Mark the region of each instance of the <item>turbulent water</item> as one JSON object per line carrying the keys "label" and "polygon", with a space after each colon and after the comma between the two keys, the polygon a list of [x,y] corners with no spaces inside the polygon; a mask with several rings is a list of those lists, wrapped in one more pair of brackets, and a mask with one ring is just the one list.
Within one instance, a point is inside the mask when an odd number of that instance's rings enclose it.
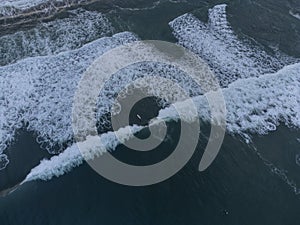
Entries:
{"label": "turbulent water", "polygon": [[0,47],[1,57],[0,65],[4,65],[16,62],[21,59],[35,56],[50,55],[77,48],[84,44],[92,41],[98,38],[109,35],[113,33],[113,28],[107,18],[100,13],[86,11],[78,8],[77,10],[69,11],[70,16],[67,18],[57,20],[46,23],[42,23],[30,30],[22,31],[7,35],[1,37]]}
{"label": "turbulent water", "polygon": [[90,2],[87,0],[69,0],[65,1],[61,0],[32,0],[28,1],[20,0],[3,0],[0,4],[0,13],[1,17],[14,17],[26,14],[32,14],[39,13],[47,15],[48,14],[53,13],[57,11],[61,8],[65,8],[69,7],[73,5],[77,5],[83,3]]}
{"label": "turbulent water", "polygon": [[[35,134],[37,143],[41,146],[41,151],[46,151],[55,156],[43,160],[18,182],[26,183],[38,180],[50,180],[54,177],[65,178],[61,175],[75,173],[84,163],[84,157],[92,159],[108,151],[119,149],[121,143],[110,130],[110,122],[107,116],[116,95],[131,81],[143,77],[151,77],[159,74],[163,77],[173,80],[190,93],[198,109],[201,121],[210,122],[210,114],[204,93],[178,69],[158,63],[147,63],[133,65],[118,72],[105,85],[104,91],[100,93],[97,112],[97,116],[102,133],[100,137],[106,145],[90,147],[89,155],[83,156],[74,140],[71,120],[73,99],[81,77],[94,60],[115,47],[141,40],[140,34],[130,29],[133,25],[120,26],[125,21],[119,21],[118,13],[123,16],[130,12],[159,12],[160,7],[193,7],[193,1],[164,1],[132,6],[131,3],[116,4],[109,12],[98,9],[102,2],[87,4],[94,1],[52,1],[39,0],[31,1],[19,0],[15,1],[5,0],[0,2],[0,20],[43,11],[54,15],[59,11],[66,8],[63,16],[40,22],[32,27],[11,31],[0,36],[0,163],[1,173],[5,173],[12,159],[6,151],[17,141],[17,132],[22,129]],[[226,105],[226,133],[230,138],[225,140],[225,146],[238,152],[233,154],[241,154],[247,147],[271,173],[265,176],[276,176],[293,195],[296,200],[300,192],[298,188],[299,155],[300,104],[300,59],[279,48],[263,45],[260,41],[245,35],[238,34],[227,19],[228,14],[227,9],[231,5],[207,3],[193,12],[187,11],[176,16],[166,24],[168,31],[174,38],[178,44],[194,52],[207,62],[220,82]],[[292,141],[296,143],[293,147],[297,154],[292,156],[296,167],[267,160],[256,146],[256,139],[273,137],[283,126],[287,128],[287,132],[296,133]],[[157,118],[176,123],[178,115],[172,106],[163,105],[157,114]],[[131,139],[132,133],[125,129],[119,129],[119,134],[124,139]],[[285,12],[294,19],[299,19],[297,12],[293,10]],[[90,146],[95,142],[91,136],[81,143]],[[197,12],[207,11],[208,18],[205,22]],[[13,221],[7,210],[5,219],[0,213],[0,220]],[[131,125],[136,133],[146,126]],[[174,104],[184,108],[186,101],[180,101]],[[186,119],[189,123],[194,120],[187,112]],[[167,221],[161,223],[157,217],[157,224],[172,224]],[[285,172],[290,167],[297,171]],[[126,221],[126,224],[139,224],[134,222]],[[235,145],[240,146],[236,150]],[[88,6],[79,5],[84,3]]]}
{"label": "turbulent water", "polygon": [[296,60],[281,53],[277,52],[271,57],[265,50],[251,42],[251,40],[239,40],[228,23],[226,16],[226,5],[219,5],[209,10],[209,19],[207,24],[202,22],[190,14],[186,14],[177,18],[169,24],[174,30],[174,35],[179,39],[179,43],[199,54],[202,58],[206,59],[219,77],[221,84],[226,85],[240,78],[257,77],[264,74],[276,72],[284,66],[294,63]]}

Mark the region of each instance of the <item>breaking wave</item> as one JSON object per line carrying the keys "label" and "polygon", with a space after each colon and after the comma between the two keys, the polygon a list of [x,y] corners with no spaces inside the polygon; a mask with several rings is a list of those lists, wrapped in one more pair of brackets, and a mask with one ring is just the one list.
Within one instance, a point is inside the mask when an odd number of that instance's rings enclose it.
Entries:
{"label": "breaking wave", "polygon": [[[295,64],[284,68],[275,74],[270,74],[257,78],[242,79],[230,84],[228,88],[223,89],[227,110],[227,131],[233,134],[239,134],[247,138],[251,138],[245,132],[264,134],[275,130],[279,123],[283,123],[290,127],[300,128],[300,101],[299,97],[300,93],[300,64]],[[92,159],[99,156],[107,151],[113,151],[118,145],[132,136],[132,131],[128,126],[117,131],[122,140],[119,140],[113,132],[110,132],[100,135],[102,143],[106,143],[104,146],[100,145],[97,138],[93,136],[89,136],[82,144],[89,147],[84,158],[82,154],[79,150],[76,143],[57,156],[55,156],[49,160],[44,160],[30,172],[24,182],[39,179],[46,180],[63,175],[73,168],[82,164],[85,158]],[[209,109],[206,100],[205,95],[194,97],[193,99],[197,106],[200,113],[200,117],[205,120],[210,120]],[[166,120],[179,120],[178,115],[173,106],[162,109],[159,113],[158,118]],[[175,103],[178,107],[185,107],[186,101]],[[133,126],[133,133],[140,131],[143,127]],[[185,121],[192,122],[195,118],[186,116]]]}
{"label": "breaking wave", "polygon": [[[240,79],[232,83],[226,88],[222,89],[222,92],[225,99],[227,112],[227,117],[226,121],[227,131],[233,134],[239,134],[243,136],[248,135],[245,133],[262,134],[266,134],[271,131],[274,131],[279,124],[283,123],[289,127],[300,128],[300,63],[291,65],[285,67],[281,70],[273,74],[269,74],[256,78]],[[207,120],[210,119],[208,106],[205,102],[205,98],[202,96],[194,97],[194,100],[199,107],[198,111],[203,118]],[[167,108],[160,111],[159,117],[167,117],[176,118],[176,112],[171,108]]]}

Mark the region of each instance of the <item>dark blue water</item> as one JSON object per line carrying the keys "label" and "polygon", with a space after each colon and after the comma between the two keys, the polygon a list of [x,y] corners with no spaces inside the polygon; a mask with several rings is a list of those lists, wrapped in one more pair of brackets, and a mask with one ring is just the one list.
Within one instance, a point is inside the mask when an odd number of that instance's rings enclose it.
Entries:
{"label": "dark blue water", "polygon": [[[107,180],[92,170],[86,163],[63,176],[47,181],[37,181],[26,183],[10,195],[0,198],[0,225],[55,225],[60,224],[69,225],[121,225],[226,225],[296,225],[300,223],[300,167],[297,163],[297,155],[300,155],[299,130],[281,125],[273,132],[263,136],[253,135],[253,142],[248,144],[240,137],[227,134],[219,154],[211,166],[205,172],[198,172],[198,166],[206,143],[205,138],[210,131],[205,125],[197,149],[189,163],[178,173],[164,182],[146,187],[133,187],[120,185]],[[300,56],[300,21],[289,15],[289,9],[300,7],[299,2],[295,0],[279,1],[260,0],[230,1],[194,1],[181,3],[163,2],[156,7],[152,8],[154,2],[136,1],[104,3],[100,1],[83,7],[88,10],[97,10],[107,14],[117,32],[130,30],[143,39],[156,39],[176,42],[167,22],[187,12],[193,12],[199,19],[207,20],[207,10],[216,4],[229,3],[228,16],[235,32],[241,36],[253,38],[268,49],[272,46],[276,46],[285,53],[298,57]],[[34,134],[20,130],[18,137],[6,150],[11,162],[6,169],[0,171],[0,189],[6,189],[22,181],[33,167],[37,165],[42,158],[49,158],[49,154],[36,143]],[[173,130],[173,142],[167,143],[160,147],[157,154],[141,158],[137,156],[128,157],[125,146],[120,146],[116,149],[115,156],[129,160],[145,160],[154,161],[170,153],[178,134],[177,125],[170,123]],[[26,21],[26,25],[7,27],[0,34],[12,33],[18,30],[25,30],[36,25],[37,21]],[[64,11],[47,20],[53,20],[63,17]],[[152,105],[147,112],[155,114],[157,108]],[[125,8],[139,8],[146,9],[133,11]]]}
{"label": "dark blue water", "polygon": [[[300,201],[298,196],[294,193],[292,188],[279,176],[274,173],[271,169],[249,146],[230,136],[226,136],[222,149],[215,162],[207,171],[200,173],[197,169],[201,154],[201,141],[197,151],[190,162],[175,176],[161,183],[146,187],[132,187],[119,185],[104,179],[96,173],[86,164],[59,178],[46,182],[32,182],[24,185],[12,194],[1,199],[1,219],[7,224],[156,224],[292,224],[298,224],[300,217],[299,213]],[[282,157],[284,148],[284,155],[294,155],[297,151],[293,142],[289,141],[292,136],[299,136],[299,132],[291,131],[284,127],[282,127],[268,137],[255,137],[255,144],[259,146],[257,150],[267,159],[273,161],[275,165],[285,166],[291,177],[299,180],[298,168],[292,165],[292,159],[288,157]],[[117,151],[123,150],[121,146]]]}

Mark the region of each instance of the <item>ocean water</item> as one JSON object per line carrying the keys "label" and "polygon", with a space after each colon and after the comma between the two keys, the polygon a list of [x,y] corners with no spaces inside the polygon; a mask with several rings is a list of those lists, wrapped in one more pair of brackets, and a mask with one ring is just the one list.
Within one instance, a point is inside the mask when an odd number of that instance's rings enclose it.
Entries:
{"label": "ocean water", "polygon": [[[0,131],[0,202],[0,224],[106,224],[157,224],[161,225],[176,224],[259,224],[298,225],[300,220],[300,56],[300,37],[299,2],[290,0],[218,1],[171,0],[149,1],[45,1],[8,0],[0,2]],[[160,183],[143,187],[132,187],[114,183],[99,175],[89,167],[74,141],[71,116],[73,99],[81,77],[95,59],[111,49],[140,40],[168,40],[185,47],[201,57],[210,67],[220,82],[227,110],[225,138],[217,158],[207,170],[199,173],[198,166],[210,133],[209,109],[202,91],[180,70],[157,63],[144,63],[132,65],[118,72],[107,82],[97,104],[98,128],[106,145],[91,148],[88,157],[91,159],[110,150],[117,159],[134,164],[147,164],[159,161],[171,154],[180,136],[180,127],[177,113],[168,104],[159,104],[155,99],[147,99],[136,106],[132,115],[138,114],[147,120],[142,122],[130,116],[131,126],[141,136],[148,134],[145,126],[150,118],[167,118],[168,138],[152,152],[136,153],[121,144],[111,132],[111,123],[108,114],[115,97],[130,80],[158,75],[175,81],[190,94],[200,113],[201,131],[196,151],[185,167],[172,177]],[[187,112],[183,123],[191,123],[194,118]],[[129,133],[119,130],[125,140],[131,137]],[[184,108],[186,101],[178,101],[175,105]],[[81,142],[88,145],[90,138]],[[8,194],[11,187],[14,191]]]}

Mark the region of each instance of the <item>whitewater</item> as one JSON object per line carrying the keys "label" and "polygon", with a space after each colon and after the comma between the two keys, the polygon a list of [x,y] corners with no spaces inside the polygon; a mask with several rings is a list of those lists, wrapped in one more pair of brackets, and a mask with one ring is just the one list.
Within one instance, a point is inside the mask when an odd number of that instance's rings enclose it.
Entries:
{"label": "whitewater", "polygon": [[[71,123],[72,99],[81,76],[92,62],[104,53],[115,47],[139,40],[136,34],[128,32],[116,34],[110,37],[102,37],[112,33],[113,29],[108,21],[101,14],[96,18],[105,26],[103,30],[82,41],[74,41],[72,37],[63,35],[58,39],[34,39],[30,37],[22,40],[32,40],[32,46],[40,42],[44,51],[37,51],[30,49],[24,52],[20,50],[18,54],[18,62],[14,62],[9,56],[5,58],[0,69],[0,88],[3,90],[0,95],[0,152],[4,168],[9,161],[3,152],[14,139],[16,131],[25,126],[27,130],[35,132],[38,136],[38,142],[47,150],[52,153],[61,153],[48,160],[44,160],[28,174],[24,182],[41,179],[46,180],[63,175],[83,163],[85,157],[92,159],[113,150],[125,140],[129,140],[133,136],[132,129],[126,127],[119,130],[120,141],[113,132],[104,133],[99,136],[107,146],[98,146],[95,137],[89,136],[81,143],[90,148],[89,155],[84,157],[73,140],[73,133]],[[300,129],[300,67],[299,60],[288,56],[276,50],[274,54],[270,54],[253,41],[239,40],[232,30],[226,18],[226,5],[218,5],[210,10],[208,23],[202,22],[191,14],[185,14],[169,23],[179,44],[191,50],[206,60],[220,81],[227,108],[226,124],[228,133],[235,135],[240,135],[244,138],[251,139],[251,134],[265,134],[275,130],[281,123],[296,129]],[[158,64],[151,64],[140,69],[135,65],[122,71],[116,75],[111,84],[107,84],[108,91],[101,95],[98,118],[102,116],[109,110],[113,100],[112,96],[133,79],[137,79],[142,70],[144,76],[153,76],[157,70],[163,72],[164,76],[178,81],[178,83],[191,93],[198,108],[200,119],[210,121],[210,115],[205,95],[201,95],[191,82],[182,78],[184,74],[175,68],[166,68]],[[179,119],[174,107],[170,106],[160,110],[158,118],[168,121]],[[59,41],[65,39],[70,43],[66,48],[59,47]],[[24,35],[24,32],[0,38],[12,39]],[[62,21],[62,26],[76,21],[76,17]],[[133,132],[137,132],[146,127],[133,126]],[[185,100],[174,104],[184,108]],[[187,116],[184,120],[191,123],[194,119]],[[83,11],[76,15],[84,15],[88,13]],[[62,149],[67,142],[69,147]],[[94,29],[94,22],[89,26]],[[91,41],[94,38],[98,40]]]}
{"label": "whitewater", "polygon": [[92,0],[2,0],[0,3],[0,19],[5,18],[15,17],[22,16],[30,16],[33,14],[39,14],[48,15],[53,14],[64,8],[68,8],[72,6],[73,6],[90,2],[92,2]]}

